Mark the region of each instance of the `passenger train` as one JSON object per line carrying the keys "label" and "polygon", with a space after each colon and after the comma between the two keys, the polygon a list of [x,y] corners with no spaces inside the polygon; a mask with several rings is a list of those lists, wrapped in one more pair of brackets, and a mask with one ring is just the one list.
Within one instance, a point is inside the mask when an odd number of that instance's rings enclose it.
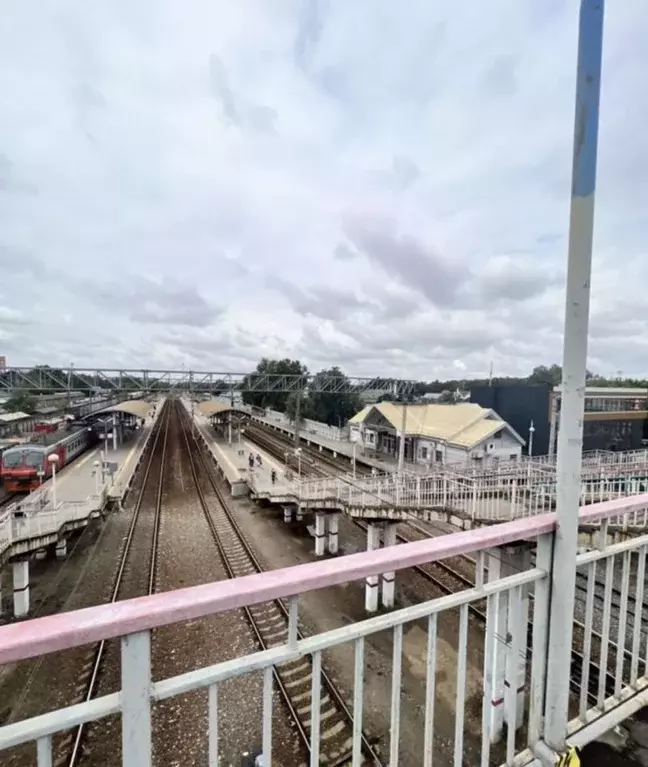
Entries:
{"label": "passenger train", "polygon": [[57,471],[67,465],[94,443],[97,438],[94,430],[85,426],[74,425],[72,431],[63,436],[59,433],[43,435],[50,438],[39,442],[21,444],[5,449],[0,458],[0,476],[8,493],[25,493],[35,489],[52,475],[52,462],[47,458],[54,453],[58,458],[56,465]]}

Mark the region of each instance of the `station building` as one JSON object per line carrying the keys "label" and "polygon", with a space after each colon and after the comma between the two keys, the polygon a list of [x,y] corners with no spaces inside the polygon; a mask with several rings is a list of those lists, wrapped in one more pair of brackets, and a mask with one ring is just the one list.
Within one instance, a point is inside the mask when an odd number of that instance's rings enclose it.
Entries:
{"label": "station building", "polygon": [[400,435],[404,433],[404,449],[405,461],[422,464],[444,463],[449,464],[473,463],[489,459],[514,460],[521,456],[525,440],[493,410],[473,403],[443,404],[407,404],[383,402],[367,406],[349,420],[349,433],[351,441],[361,444],[365,453],[382,454],[394,457],[398,456]]}

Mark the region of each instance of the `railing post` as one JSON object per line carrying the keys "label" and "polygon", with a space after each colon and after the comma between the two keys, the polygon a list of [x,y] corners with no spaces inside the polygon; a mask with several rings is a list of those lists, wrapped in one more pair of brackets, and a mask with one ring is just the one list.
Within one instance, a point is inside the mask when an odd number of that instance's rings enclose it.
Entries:
{"label": "railing post", "polygon": [[121,644],[122,710],[122,735],[123,767],[151,767],[152,758],[150,691],[151,679],[150,656],[150,632],[140,632],[122,637]]}
{"label": "railing post", "polygon": [[544,739],[556,752],[564,749],[567,726],[576,576],[575,563],[577,552],[582,443],[588,333],[600,90],[604,5],[604,0],[581,0],[580,15],[571,201],[562,380],[560,428],[558,432],[557,503],[558,528],[555,537],[552,576],[553,589],[550,616],[550,651],[548,660]]}

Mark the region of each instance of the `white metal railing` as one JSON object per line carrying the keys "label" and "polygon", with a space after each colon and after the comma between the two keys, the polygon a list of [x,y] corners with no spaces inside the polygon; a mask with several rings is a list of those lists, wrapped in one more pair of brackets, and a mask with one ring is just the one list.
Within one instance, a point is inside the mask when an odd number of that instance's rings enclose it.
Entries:
{"label": "white metal railing", "polygon": [[[354,477],[350,475],[312,479],[293,478],[292,482],[272,485],[266,477],[249,473],[247,480],[254,494],[290,498],[302,507],[315,507],[319,504],[335,504],[343,510],[358,509],[374,510],[379,508],[457,512],[475,521],[504,521],[541,514],[554,510],[556,503],[556,484],[554,480],[534,475],[520,479],[497,476],[478,479],[447,471],[430,475],[402,474],[388,474],[371,477]],[[580,502],[584,505],[637,495],[648,491],[648,482],[643,479],[620,479],[589,480],[582,482]],[[612,524],[630,528],[646,528],[648,513],[644,510],[613,519]]]}
{"label": "white metal railing", "polygon": [[[554,517],[547,515],[530,520],[491,526],[476,533],[458,533],[435,539],[340,558],[334,570],[324,561],[253,576],[157,595],[144,603],[124,602],[40,619],[25,633],[18,624],[0,629],[0,663],[10,663],[42,653],[65,649],[121,635],[121,692],[0,727],[0,750],[36,740],[39,767],[52,763],[52,736],[79,724],[122,713],[123,767],[148,767],[152,753],[151,706],[154,702],[202,689],[210,727],[203,746],[210,764],[230,758],[222,750],[219,732],[237,712],[218,708],[218,690],[225,681],[261,671],[264,677],[262,715],[264,767],[282,762],[281,743],[273,743],[273,668],[310,656],[315,670],[320,668],[324,652],[346,645],[355,653],[355,671],[342,682],[351,693],[352,741],[348,760],[357,766],[362,763],[363,710],[366,702],[364,649],[366,640],[379,632],[392,632],[391,722],[386,737],[384,762],[395,766],[400,758],[429,766],[433,762],[461,765],[468,747],[481,749],[481,765],[490,763],[492,744],[507,732],[497,764],[541,766],[546,671]],[[576,629],[570,688],[578,703],[578,716],[567,725],[568,742],[582,747],[641,706],[648,686],[647,663],[648,610],[642,610],[648,535],[621,543],[601,548],[578,556],[577,565],[586,583],[574,617]],[[296,628],[301,595],[312,590],[379,575],[448,556],[472,553],[476,559],[476,586],[469,589],[298,640]],[[290,619],[283,644],[152,683],[151,652],[153,628],[245,607],[280,598],[290,602]],[[421,705],[406,709],[408,696],[420,694],[420,682],[411,685],[402,674],[403,641],[407,630],[423,621],[427,632],[426,673]],[[449,611],[459,611],[456,663],[443,668],[437,642],[437,627]],[[318,702],[323,690],[317,673],[312,679],[311,724],[309,743],[311,764],[318,764],[322,718]],[[435,716],[435,704],[452,693],[456,715],[451,734]],[[471,609],[486,622],[479,653],[473,633],[468,654],[468,616]],[[420,717],[420,743],[402,742],[400,721],[406,715],[412,732],[410,717]],[[466,718],[467,696],[482,696],[482,714],[478,723]],[[518,556],[521,535],[535,543],[535,564]],[[445,677],[443,697],[438,695],[437,674],[440,670]],[[516,745],[516,732],[522,728],[526,738]],[[484,663],[477,668],[473,659],[483,653]]]}
{"label": "white metal railing", "polygon": [[[494,657],[506,657],[509,663],[525,655],[526,627],[518,618],[509,640],[497,630],[495,617],[501,605],[518,605],[532,587],[536,593],[536,605],[545,606],[549,582],[548,571],[540,559],[536,566],[485,582],[472,589],[298,640],[296,627],[300,593],[391,569],[399,569],[409,563],[402,559],[407,547],[399,546],[393,550],[345,557],[341,562],[342,572],[322,578],[322,562],[272,573],[278,587],[270,594],[263,574],[225,583],[238,592],[236,604],[241,608],[274,598],[288,599],[291,606],[286,641],[278,646],[152,683],[151,652],[151,629],[162,621],[152,621],[143,614],[139,620],[130,607],[131,625],[139,629],[121,638],[121,676],[123,685],[120,692],[0,728],[0,749],[5,749],[35,740],[38,745],[38,767],[52,763],[52,736],[75,726],[121,712],[122,718],[123,764],[127,767],[145,767],[152,762],[151,703],[203,689],[209,716],[209,732],[204,746],[210,764],[233,761],[233,755],[223,754],[218,732],[236,712],[218,709],[218,690],[228,680],[261,671],[264,678],[262,721],[264,767],[283,763],[280,744],[272,742],[272,722],[277,699],[273,692],[273,669],[310,655],[315,670],[321,668],[323,653],[347,644],[355,655],[355,671],[349,681],[353,702],[350,729],[353,735],[349,750],[349,763],[362,764],[363,709],[366,703],[364,643],[378,632],[392,632],[394,665],[391,683],[391,720],[385,762],[396,766],[399,756],[407,761],[407,749],[415,749],[421,764],[431,765],[433,758],[460,765],[466,742],[482,747],[486,759],[505,719],[513,733],[524,723],[518,714],[518,694],[507,695],[499,722],[493,722],[493,697],[504,692],[504,675],[495,666]],[[421,721],[421,744],[403,744],[400,729],[405,694],[413,691],[401,674],[404,632],[425,620],[428,642],[425,706],[417,714]],[[449,612],[460,609],[457,662],[453,682],[443,684],[454,689],[456,718],[450,747],[434,734],[437,687],[437,625]],[[541,620],[537,622],[533,646],[541,648],[541,653],[531,652],[523,670],[530,673],[530,683],[523,693],[535,702],[528,722],[530,737],[538,738],[542,713],[537,704],[543,684],[545,659]],[[469,609],[485,604],[489,620],[483,643],[487,661],[477,669],[467,651]],[[321,677],[313,675],[311,697],[310,764],[318,764],[324,723],[318,702],[323,694]],[[101,607],[85,611],[84,626],[65,647],[116,635],[116,626],[108,627],[100,618]],[[215,601],[190,608],[195,589],[184,590],[186,611],[174,620],[223,612],[230,604],[218,598],[224,583],[211,584]],[[57,624],[69,636],[77,614],[69,613],[40,620],[39,651],[46,650],[48,627]],[[467,687],[470,693],[485,689],[481,724],[474,726],[466,717]],[[25,645],[12,645],[10,632],[0,631],[0,662],[5,662],[17,652],[25,656]],[[507,764],[513,764],[515,741],[510,737],[506,747]],[[131,606],[127,602],[112,607],[114,617]],[[176,606],[183,600],[183,590],[172,593]],[[153,597],[161,604],[169,601],[169,593]],[[361,564],[371,557],[378,558],[373,567]],[[387,554],[400,560],[380,564]],[[503,538],[491,533],[491,542]],[[475,690],[475,674],[481,679]]]}

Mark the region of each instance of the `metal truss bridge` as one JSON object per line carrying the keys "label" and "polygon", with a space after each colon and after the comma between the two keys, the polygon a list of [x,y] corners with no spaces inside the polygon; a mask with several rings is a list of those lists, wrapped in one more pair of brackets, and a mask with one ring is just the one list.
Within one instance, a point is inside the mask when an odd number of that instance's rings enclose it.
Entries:
{"label": "metal truss bridge", "polygon": [[414,388],[415,381],[379,377],[325,376],[321,374],[297,374],[289,375],[251,372],[241,373],[180,370],[119,369],[99,368],[54,368],[41,366],[37,367],[8,367],[0,371],[0,392],[11,393],[49,393],[79,391],[86,392],[162,393],[187,392],[217,394],[228,394],[238,392],[310,392],[336,394],[359,394],[367,392],[387,392],[396,397],[410,396]]}

